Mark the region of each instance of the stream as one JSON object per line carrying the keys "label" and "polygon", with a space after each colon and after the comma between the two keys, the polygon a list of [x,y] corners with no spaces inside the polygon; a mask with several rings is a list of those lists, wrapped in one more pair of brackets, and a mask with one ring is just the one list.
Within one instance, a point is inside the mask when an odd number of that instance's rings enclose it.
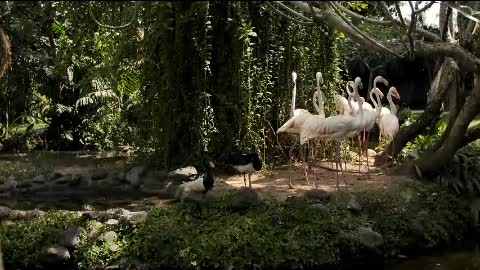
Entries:
{"label": "stream", "polygon": [[480,270],[480,250],[477,245],[477,247],[471,250],[462,251],[444,252],[444,253],[426,256],[421,256],[413,258],[407,259],[394,265],[386,267],[383,269],[394,270]]}

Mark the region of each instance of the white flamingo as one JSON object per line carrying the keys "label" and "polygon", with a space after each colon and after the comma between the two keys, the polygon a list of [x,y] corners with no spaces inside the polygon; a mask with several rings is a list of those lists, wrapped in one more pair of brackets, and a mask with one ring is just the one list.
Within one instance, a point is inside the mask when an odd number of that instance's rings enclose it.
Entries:
{"label": "white flamingo", "polygon": [[[383,94],[378,88],[375,88],[371,90],[370,94],[370,98],[372,101],[374,105],[375,111],[364,110],[364,116],[362,120],[361,129],[362,132],[363,130],[363,144],[365,147],[366,154],[367,160],[367,172],[369,178],[369,163],[367,150],[368,148],[369,134],[368,132],[367,136],[365,140],[365,133],[370,131],[374,126],[376,122],[377,117],[380,115],[381,108],[379,105],[384,95]],[[377,99],[375,100],[373,96],[375,94]]]}
{"label": "white flamingo", "polygon": [[[292,79],[294,86],[292,92],[291,116],[291,118],[278,129],[277,133],[285,132],[288,133],[300,133],[300,128],[304,122],[308,117],[312,115],[311,113],[304,109],[295,109],[296,89],[296,83],[297,75],[293,70],[292,75]],[[305,164],[305,156],[306,155],[302,154],[302,160],[305,165],[304,171],[305,169],[305,176],[308,184],[309,183],[308,174],[308,164]],[[292,182],[291,171],[291,162],[289,162],[289,188],[293,188]],[[289,159],[291,159],[291,149],[289,152]]]}
{"label": "white flamingo", "polygon": [[[388,92],[387,95],[387,99],[389,103],[390,108],[394,108],[395,111],[394,115],[396,115],[396,109],[395,105],[392,100],[392,95],[396,98],[400,99],[400,96],[398,92],[395,87],[391,87]],[[391,114],[391,109],[382,106],[381,111],[377,124],[380,125],[380,120],[384,115]],[[380,135],[379,140],[381,140],[381,136]],[[379,136],[381,133],[380,131]]]}
{"label": "white flamingo", "polygon": [[[300,143],[303,144],[309,140],[317,137],[322,138],[328,138],[336,141],[336,179],[337,181],[336,186],[339,191],[338,165],[343,175],[342,165],[340,155],[340,141],[348,134],[355,131],[358,131],[361,127],[363,115],[363,110],[360,110],[358,115],[337,115],[324,118],[319,115],[313,115],[306,119],[301,128],[300,135]],[[358,87],[362,87],[361,79],[357,77],[354,84],[354,96],[362,107],[362,102],[358,94]],[[345,188],[348,190],[346,180],[344,177]],[[350,94],[347,101],[349,101],[352,97]]]}
{"label": "white flamingo", "polygon": [[390,107],[389,113],[386,113],[380,116],[379,125],[380,133],[379,137],[379,141],[381,140],[382,136],[393,139],[399,129],[399,123],[398,119],[396,115],[397,109],[394,103],[393,104],[392,96],[400,100],[400,96],[396,88],[392,86],[389,90],[387,97]]}
{"label": "white flamingo", "polygon": [[[324,105],[326,98],[323,92],[320,88],[320,84],[323,84],[323,78],[321,72],[317,72],[316,74],[317,88],[316,92],[314,94],[313,99],[313,103],[314,107],[318,114],[318,118],[325,118]],[[314,164],[315,161],[315,150],[313,146],[311,148],[311,159]],[[317,184],[317,180],[315,172],[315,167],[313,163],[312,166],[314,173],[314,178],[315,186],[316,190],[318,188]]]}

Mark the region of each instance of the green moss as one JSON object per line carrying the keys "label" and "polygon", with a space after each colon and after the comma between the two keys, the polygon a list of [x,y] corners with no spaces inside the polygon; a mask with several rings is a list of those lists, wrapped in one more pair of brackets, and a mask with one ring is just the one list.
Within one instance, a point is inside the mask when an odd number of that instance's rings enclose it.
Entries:
{"label": "green moss", "polygon": [[[82,244],[74,253],[74,259],[85,268],[102,267],[109,265],[122,258],[146,263],[184,269],[203,268],[233,268],[237,269],[290,267],[316,268],[320,266],[337,265],[353,256],[362,256],[362,249],[354,234],[360,226],[370,227],[383,235],[385,242],[384,250],[386,258],[420,248],[425,249],[445,246],[463,237],[470,230],[467,204],[460,198],[436,186],[414,183],[392,188],[386,191],[372,191],[360,192],[355,195],[363,208],[362,213],[356,215],[349,212],[346,207],[350,199],[350,195],[342,192],[335,194],[329,204],[330,210],[328,214],[309,206],[314,202],[302,197],[292,198],[284,202],[269,201],[243,212],[232,212],[228,206],[232,194],[226,194],[219,202],[207,205],[201,210],[192,203],[178,204],[160,208],[151,208],[146,223],[138,225],[119,224],[115,225],[104,225],[93,235],[89,235],[92,230],[92,222],[80,224],[87,229],[82,232]],[[54,236],[69,223],[77,220],[58,218],[52,219],[39,218],[20,222],[15,226],[2,225],[2,242],[7,263],[25,265],[33,264],[38,257],[38,251],[54,242]],[[111,244],[106,243],[97,236],[112,229],[120,236],[113,242],[118,248],[111,251]],[[423,226],[423,234],[415,234],[412,225],[416,222]]]}

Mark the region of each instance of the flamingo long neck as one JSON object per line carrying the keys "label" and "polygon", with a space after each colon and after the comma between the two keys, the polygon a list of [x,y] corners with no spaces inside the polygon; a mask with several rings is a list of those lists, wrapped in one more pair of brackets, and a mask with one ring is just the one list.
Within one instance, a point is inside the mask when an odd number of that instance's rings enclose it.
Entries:
{"label": "flamingo long neck", "polygon": [[359,106],[358,113],[360,120],[363,120],[363,114],[364,116],[363,107],[363,102],[358,93],[358,87],[359,85],[356,81],[353,86],[354,93],[355,97],[359,97],[358,98],[357,102]]}
{"label": "flamingo long neck", "polygon": [[346,85],[346,90],[348,95],[353,95],[353,94],[352,90],[351,92],[349,86],[352,82],[353,84],[353,81],[348,81]]}
{"label": "flamingo long neck", "polygon": [[294,85],[292,92],[292,96],[291,111],[291,117],[295,116],[294,115],[295,106],[296,96],[296,82],[295,80],[293,81]]}
{"label": "flamingo long neck", "polygon": [[[375,110],[378,115],[381,111],[381,107],[378,105],[381,103],[380,98],[377,92],[376,91],[371,91],[370,94],[370,98],[372,101],[372,102],[374,105]],[[374,97],[373,98],[374,92],[375,92],[375,95],[377,99],[376,101]],[[374,89],[376,89],[375,87]]]}
{"label": "flamingo long neck", "polygon": [[394,103],[393,104],[392,95],[390,91],[389,92],[387,95],[387,99],[389,103],[390,107],[390,114],[395,115],[396,115],[397,111],[397,109]]}

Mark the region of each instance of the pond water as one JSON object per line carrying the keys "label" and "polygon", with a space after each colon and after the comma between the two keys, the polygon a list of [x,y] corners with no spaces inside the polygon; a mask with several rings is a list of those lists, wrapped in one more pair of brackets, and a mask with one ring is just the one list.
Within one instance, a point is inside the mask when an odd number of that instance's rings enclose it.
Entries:
{"label": "pond water", "polygon": [[385,267],[384,269],[389,270],[480,270],[480,250],[477,245],[477,247],[471,250],[467,251],[445,252],[447,253],[425,256],[421,256],[413,258],[407,259],[392,266]]}

